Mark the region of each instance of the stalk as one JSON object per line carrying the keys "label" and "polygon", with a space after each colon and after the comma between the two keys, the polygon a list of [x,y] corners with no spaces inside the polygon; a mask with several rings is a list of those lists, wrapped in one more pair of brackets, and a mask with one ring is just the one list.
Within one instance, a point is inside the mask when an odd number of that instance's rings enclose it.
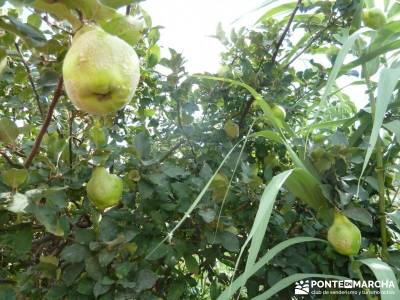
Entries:
{"label": "stalk", "polygon": [[[384,172],[383,151],[382,142],[379,135],[375,146],[376,158],[376,170],[378,184],[379,206],[380,233],[381,237],[381,243],[382,249],[381,254],[382,258],[386,259],[388,258],[387,241],[386,218],[386,204],[385,191]],[[376,109],[376,103],[374,95],[372,91],[372,87],[370,79],[367,73],[367,68],[364,63],[363,68],[365,71],[365,79],[368,90],[368,94],[371,107],[372,119],[374,120]]]}

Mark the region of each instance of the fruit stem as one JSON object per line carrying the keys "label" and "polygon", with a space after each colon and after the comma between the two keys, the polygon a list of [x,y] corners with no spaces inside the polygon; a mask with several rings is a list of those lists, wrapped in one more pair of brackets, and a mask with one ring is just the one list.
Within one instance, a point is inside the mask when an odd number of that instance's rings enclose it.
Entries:
{"label": "fruit stem", "polygon": [[[383,156],[382,142],[379,136],[375,145],[376,159],[376,170],[375,168],[378,184],[379,206],[380,234],[381,236],[381,243],[382,249],[381,254],[382,258],[386,260],[388,258],[387,241],[386,218],[386,209],[385,204],[386,200],[385,195],[384,169]],[[376,105],[375,98],[373,93],[370,79],[367,73],[367,66],[363,63],[363,67],[365,75],[365,81],[367,86],[369,99],[370,100],[371,108],[372,119],[374,120],[376,109]]]}

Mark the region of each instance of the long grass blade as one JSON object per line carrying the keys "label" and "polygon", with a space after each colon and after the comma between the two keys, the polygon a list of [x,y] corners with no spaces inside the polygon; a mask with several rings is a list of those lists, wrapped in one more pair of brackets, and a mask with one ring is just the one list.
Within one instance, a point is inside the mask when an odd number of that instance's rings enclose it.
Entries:
{"label": "long grass blade", "polygon": [[358,260],[362,263],[368,266],[373,272],[377,280],[383,282],[389,281],[393,282],[394,288],[387,286],[387,287],[382,285],[380,289],[380,296],[382,300],[398,300],[400,295],[400,291],[398,286],[396,277],[392,269],[387,264],[380,260],[375,258],[370,258],[366,259]]}
{"label": "long grass blade", "polygon": [[[246,275],[251,277],[254,274],[265,265],[278,254],[283,250],[290,246],[300,243],[309,242],[327,242],[324,240],[311,237],[296,237],[285,241],[278,244],[272,248],[261,258],[254,265],[251,269],[251,271]],[[237,290],[244,286],[249,277],[246,277],[244,273],[238,277],[238,278],[234,280],[228,288],[219,296],[217,300],[227,300],[231,298]]]}

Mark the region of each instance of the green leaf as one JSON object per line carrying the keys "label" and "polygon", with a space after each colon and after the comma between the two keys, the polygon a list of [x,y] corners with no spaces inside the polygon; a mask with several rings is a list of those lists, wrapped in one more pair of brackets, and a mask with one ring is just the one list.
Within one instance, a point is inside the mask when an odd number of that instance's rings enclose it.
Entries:
{"label": "green leaf", "polygon": [[178,300],[182,299],[182,296],[185,291],[185,285],[182,283],[173,283],[169,286],[167,296],[167,300]]}
{"label": "green leaf", "polygon": [[21,256],[30,251],[32,246],[33,232],[32,227],[28,224],[20,224],[22,225],[17,225],[11,228],[13,233],[13,235],[11,244],[16,254],[17,255],[21,255]]}
{"label": "green leaf", "polygon": [[93,293],[96,298],[100,297],[99,296],[104,294],[110,290],[111,286],[112,285],[104,285],[97,281],[93,289]]}
{"label": "green leaf", "polygon": [[73,245],[66,246],[62,251],[60,254],[61,259],[68,263],[76,263],[83,262],[85,259],[89,254],[88,250],[85,246],[78,244],[71,244]]}
{"label": "green leaf", "polygon": [[68,286],[72,285],[74,282],[84,269],[84,264],[80,263],[69,264],[63,271],[63,274],[62,279],[65,283]]}
{"label": "green leaf", "polygon": [[61,219],[57,215],[57,211],[52,207],[48,205],[37,205],[31,202],[25,209],[26,212],[32,213],[41,224],[44,225],[47,231],[58,236],[64,236],[64,231],[63,227],[61,223]]}
{"label": "green leaf", "polygon": [[102,28],[107,32],[113,35],[117,36],[132,46],[134,46],[138,43],[142,36],[143,26],[141,22],[130,16],[122,16],[120,15],[106,22],[101,23]]}
{"label": "green leaf", "polygon": [[6,144],[14,144],[17,137],[19,133],[18,128],[15,124],[14,122],[7,118],[4,118],[0,119],[0,141],[4,142]]}
{"label": "green leaf", "polygon": [[28,176],[28,171],[25,169],[20,169],[12,168],[7,170],[6,170],[1,173],[2,177],[2,179],[6,184],[12,188],[17,188],[25,182]]}
{"label": "green leaf", "polygon": [[362,207],[357,207],[353,206],[345,209],[343,212],[346,216],[354,220],[364,224],[371,227],[373,226],[373,220],[371,215],[366,209]]}
{"label": "green leaf", "polygon": [[78,243],[84,244],[88,244],[96,240],[96,236],[94,231],[90,229],[77,229],[75,232],[75,241]]}
{"label": "green leaf", "polygon": [[144,132],[140,132],[139,134],[135,136],[134,141],[134,145],[137,151],[142,159],[149,155],[150,149],[150,139],[148,134]]}
{"label": "green leaf", "polygon": [[98,260],[94,257],[92,256],[85,258],[85,269],[88,275],[89,276],[93,279],[97,281],[99,281],[101,278],[103,276],[101,267]]}
{"label": "green leaf", "polygon": [[161,58],[161,54],[159,46],[158,47],[155,43],[148,51],[148,55],[147,59],[149,67],[153,67],[159,63]]}
{"label": "green leaf", "polygon": [[398,229],[400,229],[400,210],[396,210],[390,213],[387,213],[387,214],[391,220],[395,223]]}
{"label": "green leaf", "polygon": [[176,178],[181,177],[188,176],[190,173],[186,171],[182,168],[178,166],[167,163],[165,163],[161,168],[162,172],[168,176],[169,177]]}
{"label": "green leaf", "polygon": [[297,168],[293,172],[286,182],[285,184],[290,192],[294,194],[298,198],[308,205],[314,209],[322,216],[327,216],[329,213],[329,206],[327,200],[324,196],[321,189],[318,181],[309,173],[303,169]]}
{"label": "green leaf", "polygon": [[29,24],[25,24],[21,22],[17,19],[13,17],[9,16],[2,16],[0,19],[0,28],[13,33],[20,37],[31,47],[36,48],[40,48],[46,45],[47,41],[44,35],[37,29]]}
{"label": "green leaf", "polygon": [[18,299],[16,297],[16,292],[11,286],[7,285],[0,284],[0,299],[14,300]]}
{"label": "green leaf", "polygon": [[391,281],[395,287],[391,287],[383,285],[380,289],[380,295],[382,300],[397,300],[400,293],[396,277],[392,269],[385,263],[375,258],[370,258],[366,259],[357,260],[368,266],[373,272],[377,280],[384,282],[387,281]]}
{"label": "green leaf", "polygon": [[10,3],[18,7],[21,6],[23,6],[31,3],[35,0],[8,0]]}
{"label": "green leaf", "polygon": [[[180,220],[175,226],[163,240],[157,244],[155,248],[151,250],[149,254],[147,254],[146,258],[149,259],[155,251],[157,251],[160,246],[171,236],[173,235],[173,234],[183,223],[190,215],[197,206],[209,188],[215,177],[221,169],[222,167],[239,144],[241,142],[239,142],[228,152],[223,160],[213,175],[206,184],[191,205],[186,211],[184,215]],[[244,144],[243,147],[245,146]]]}
{"label": "green leaf", "polygon": [[0,80],[3,73],[7,66],[7,54],[5,49],[1,48],[0,49]]}
{"label": "green leaf", "polygon": [[191,255],[186,255],[184,256],[185,264],[189,272],[194,274],[198,274],[199,270],[199,265],[196,259]]}
{"label": "green leaf", "polygon": [[157,275],[153,272],[152,271],[147,269],[142,269],[144,270],[140,270],[137,276],[135,290],[139,293],[144,290],[151,289],[155,284],[157,280]]}
{"label": "green leaf", "polygon": [[108,6],[103,5],[100,1],[94,0],[82,0],[78,1],[74,0],[58,0],[71,9],[78,10],[82,12],[86,19],[97,21],[101,21],[110,19],[118,15],[115,9]]}
{"label": "green leaf", "polygon": [[120,7],[128,5],[133,3],[137,1],[135,0],[100,0],[101,3],[105,5],[117,9],[115,8],[120,8]]}
{"label": "green leaf", "polygon": [[276,6],[266,12],[258,19],[256,23],[259,23],[267,20],[275,16],[287,13],[292,12],[294,8],[295,8],[297,4],[295,3],[298,1],[291,1],[293,2],[283,4],[278,6]]}
{"label": "green leaf", "polygon": [[94,281],[93,281],[88,278],[84,278],[80,280],[77,287],[77,292],[79,292],[81,294],[89,296],[93,294],[92,293],[94,286]]}
{"label": "green leaf", "polygon": [[221,243],[224,248],[229,251],[234,252],[238,252],[240,248],[239,241],[237,237],[237,236],[230,232],[225,231],[219,236],[221,239]]}
{"label": "green leaf", "polygon": [[15,213],[24,213],[25,211],[25,209],[29,204],[28,196],[27,198],[24,194],[16,193],[12,195],[11,202],[8,204],[7,209],[7,210],[12,212]]}
{"label": "green leaf", "polygon": [[393,120],[393,121],[383,124],[384,127],[396,135],[396,139],[398,144],[400,144],[400,120]]}
{"label": "green leaf", "polygon": [[27,21],[28,24],[36,28],[39,28],[41,24],[41,19],[39,15],[37,14],[32,14],[28,16]]}
{"label": "green leaf", "polygon": [[379,137],[379,132],[382,126],[386,111],[389,104],[392,98],[392,94],[397,84],[400,77],[400,67],[395,68],[385,68],[381,71],[378,84],[378,89],[376,101],[377,104],[374,119],[372,131],[370,135],[369,144],[365,157],[360,177],[361,177],[368,165],[368,163],[373,152],[377,141]]}
{"label": "green leaf", "polygon": [[47,12],[51,14],[55,19],[61,21],[65,20],[69,22],[74,29],[78,28],[82,25],[80,21],[77,17],[72,14],[68,7],[64,4],[59,2],[49,3],[43,0],[37,0],[33,3],[32,7],[37,10],[43,12]]}

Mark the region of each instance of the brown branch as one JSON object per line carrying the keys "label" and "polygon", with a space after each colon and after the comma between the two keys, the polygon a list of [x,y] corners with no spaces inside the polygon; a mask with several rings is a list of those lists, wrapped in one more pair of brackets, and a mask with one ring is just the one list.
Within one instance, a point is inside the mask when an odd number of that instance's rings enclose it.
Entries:
{"label": "brown branch", "polygon": [[126,6],[126,15],[129,16],[131,11],[131,4],[130,4]]}
{"label": "brown branch", "polygon": [[73,153],[73,124],[75,116],[75,115],[74,111],[71,111],[69,117],[69,142],[68,146],[69,150],[69,165],[70,169],[72,169]]}
{"label": "brown branch", "polygon": [[286,68],[290,65],[304,53],[308,48],[312,46],[317,39],[328,29],[328,26],[324,28],[312,37],[304,48],[293,57],[284,67],[285,68]]}
{"label": "brown branch", "polygon": [[[295,8],[292,12],[289,19],[287,24],[278,41],[277,44],[275,51],[272,56],[271,60],[272,64],[275,64],[277,56],[279,52],[281,46],[289,30],[294,18],[297,11],[300,7],[302,0],[298,0]],[[251,98],[252,99],[248,100],[242,113],[241,116],[239,123],[239,127],[241,128],[243,127],[246,115],[248,114],[253,103],[255,99]]]}
{"label": "brown branch", "polygon": [[12,159],[7,155],[8,154],[2,151],[0,151],[0,153],[3,157],[8,163],[9,164],[14,167],[21,167],[21,165],[17,163],[16,164],[13,160],[12,162]]}
{"label": "brown branch", "polygon": [[12,145],[8,144],[7,144],[3,146],[9,150],[9,151],[14,153],[15,154],[20,157],[24,158],[27,156],[21,151],[23,150],[20,150],[16,149],[16,147]]}
{"label": "brown branch", "polygon": [[274,52],[271,60],[273,65],[275,62],[280,48],[289,30],[295,16],[295,15],[301,4],[302,0],[298,0],[295,8],[292,13],[286,26],[277,44],[275,52]]}
{"label": "brown branch", "polygon": [[158,160],[158,163],[161,163],[166,159],[174,152],[183,144],[184,140],[181,140],[166,153]]}
{"label": "brown branch", "polygon": [[69,31],[54,23],[51,23],[49,20],[47,15],[43,16],[40,15],[41,19],[47,23],[50,27],[52,27],[56,28],[65,33],[71,36],[73,36],[73,33]]}
{"label": "brown branch", "polygon": [[36,139],[33,147],[30,154],[29,155],[24,164],[24,166],[27,170],[30,167],[34,158],[38,152],[40,147],[41,142],[45,133],[46,133],[47,129],[50,124],[54,111],[56,105],[62,93],[63,82],[63,78],[61,75],[58,81],[56,89],[53,96],[52,102],[50,103],[48,111],[45,119],[41,129]]}
{"label": "brown branch", "polygon": [[42,119],[44,119],[44,112],[40,102],[40,97],[37,91],[36,86],[33,79],[31,71],[19,47],[18,43],[16,43],[14,44],[17,51],[26,70],[28,77],[28,79],[32,88],[38,106]]}

